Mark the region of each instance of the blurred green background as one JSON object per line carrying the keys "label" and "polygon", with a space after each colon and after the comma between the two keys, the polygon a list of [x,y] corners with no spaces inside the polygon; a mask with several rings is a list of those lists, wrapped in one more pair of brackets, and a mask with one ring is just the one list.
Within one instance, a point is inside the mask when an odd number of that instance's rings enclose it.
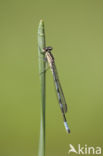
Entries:
{"label": "blurred green background", "polygon": [[60,79],[64,92],[68,106],[67,118],[71,129],[71,133],[69,136],[65,131],[60,110],[56,96],[52,75],[50,70],[47,71],[46,76],[47,79],[46,90],[46,155],[53,156],[68,156],[69,144],[73,144],[76,148],[78,144],[92,146],[102,146],[103,140],[103,72],[103,0],[68,0],[54,1],[56,0],[49,1],[31,0],[27,1],[21,0],[11,0],[7,1],[0,0],[0,156],[36,156],[38,152],[40,121],[40,86],[38,66],[37,35],[38,26],[40,19],[43,19],[45,23],[46,41],[47,45],[53,46],[53,52],[58,70]]}

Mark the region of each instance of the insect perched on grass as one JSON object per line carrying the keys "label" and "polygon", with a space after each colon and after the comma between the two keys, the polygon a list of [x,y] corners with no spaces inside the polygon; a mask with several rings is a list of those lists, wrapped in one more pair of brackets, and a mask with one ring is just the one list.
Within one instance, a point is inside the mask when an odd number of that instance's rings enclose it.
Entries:
{"label": "insect perched on grass", "polygon": [[51,52],[52,48],[53,47],[46,47],[43,49],[43,53],[44,53],[49,65],[52,72],[55,84],[57,95],[61,110],[63,116],[64,124],[65,128],[68,133],[70,133],[70,129],[69,129],[65,115],[65,114],[67,111],[67,106],[63,92],[60,84],[57,72],[54,58]]}

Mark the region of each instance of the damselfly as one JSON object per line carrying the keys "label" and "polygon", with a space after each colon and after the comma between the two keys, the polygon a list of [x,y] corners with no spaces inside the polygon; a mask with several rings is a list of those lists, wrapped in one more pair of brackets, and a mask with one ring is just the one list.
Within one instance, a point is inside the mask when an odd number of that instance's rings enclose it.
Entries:
{"label": "damselfly", "polygon": [[61,87],[57,72],[54,58],[51,52],[52,48],[53,47],[45,47],[43,50],[43,51],[45,54],[45,56],[47,60],[53,75],[54,80],[56,89],[57,95],[61,110],[63,116],[64,124],[65,128],[68,133],[70,133],[70,129],[69,129],[65,115],[65,114],[67,111],[67,106],[63,92],[62,87]]}

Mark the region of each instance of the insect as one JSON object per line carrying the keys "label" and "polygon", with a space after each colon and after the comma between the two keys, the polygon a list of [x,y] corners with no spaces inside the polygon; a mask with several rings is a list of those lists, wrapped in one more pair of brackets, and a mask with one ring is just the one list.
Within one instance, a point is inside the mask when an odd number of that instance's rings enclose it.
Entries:
{"label": "insect", "polygon": [[44,53],[50,67],[51,71],[53,75],[53,77],[55,84],[57,95],[61,110],[63,116],[64,124],[65,128],[68,133],[70,133],[70,128],[68,126],[65,114],[67,111],[67,106],[63,92],[59,79],[55,63],[55,60],[53,54],[51,53],[52,47],[46,47],[43,49],[43,53]]}

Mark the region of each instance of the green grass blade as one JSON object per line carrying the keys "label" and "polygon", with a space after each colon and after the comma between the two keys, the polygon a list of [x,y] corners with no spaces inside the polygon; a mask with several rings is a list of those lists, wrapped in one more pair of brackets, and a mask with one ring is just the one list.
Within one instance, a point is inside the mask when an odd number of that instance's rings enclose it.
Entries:
{"label": "green grass blade", "polygon": [[39,67],[40,79],[41,95],[41,113],[40,111],[41,115],[41,121],[40,132],[40,136],[39,147],[38,156],[45,156],[45,71],[44,73],[45,69],[45,65],[44,56],[45,55],[41,54],[42,50],[45,46],[45,35],[44,28],[44,24],[43,20],[40,20],[40,21],[38,29],[38,51]]}

